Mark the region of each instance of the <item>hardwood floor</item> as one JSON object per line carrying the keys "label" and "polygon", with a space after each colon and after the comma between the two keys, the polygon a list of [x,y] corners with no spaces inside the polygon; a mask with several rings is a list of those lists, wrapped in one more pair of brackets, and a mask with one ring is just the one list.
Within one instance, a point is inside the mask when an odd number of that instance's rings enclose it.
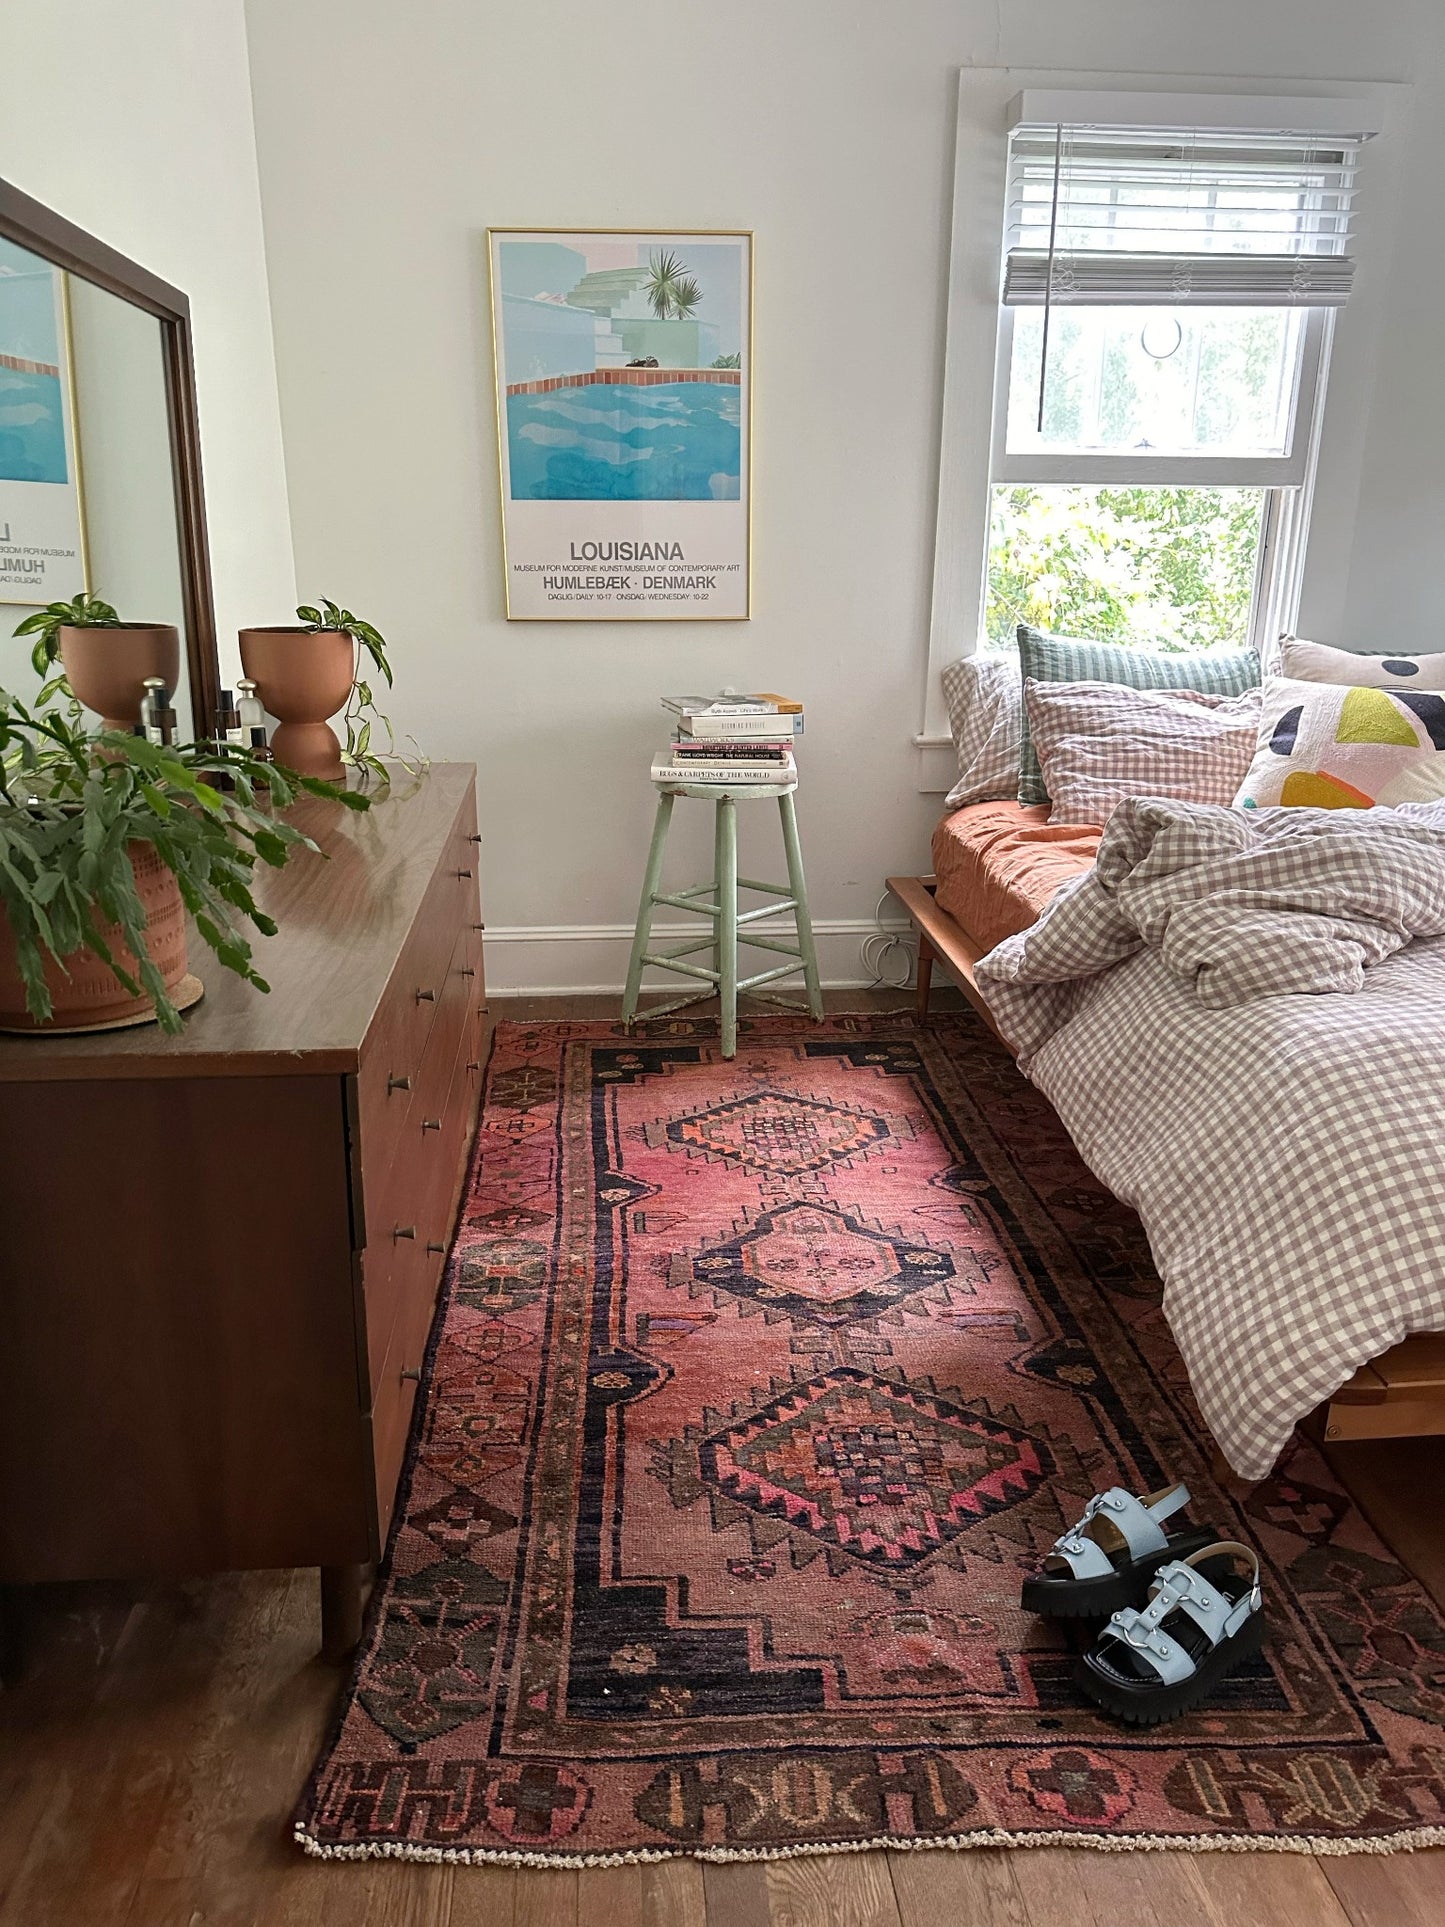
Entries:
{"label": "hardwood floor", "polygon": [[[1445,1917],[1445,1850],[1377,1857],[1145,1852],[1114,1854],[1062,1849],[875,1852],[753,1864],[704,1865],[690,1860],[576,1872],[309,1861],[287,1839],[287,1819],[334,1708],[340,1677],[317,1658],[317,1575],[302,1572],[240,1574],[171,1586],[90,1585],[42,1588],[19,1601],[26,1668],[0,1699],[0,1927],[1180,1927],[1436,1927]],[[1445,1488],[1445,1439],[1349,1446],[1335,1462],[1390,1543],[1445,1604],[1445,1514],[1419,1497]],[[612,1015],[615,999],[494,999],[493,1015],[522,1019]],[[907,993],[840,993],[827,999],[833,1008],[904,1008]]]}

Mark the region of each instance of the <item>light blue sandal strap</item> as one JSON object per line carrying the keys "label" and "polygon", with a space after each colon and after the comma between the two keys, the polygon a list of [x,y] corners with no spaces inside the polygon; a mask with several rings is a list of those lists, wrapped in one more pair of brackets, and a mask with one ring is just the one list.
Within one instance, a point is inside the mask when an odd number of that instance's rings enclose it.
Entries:
{"label": "light blue sandal strap", "polygon": [[1108,1543],[1111,1529],[1132,1562],[1164,1548],[1169,1540],[1160,1523],[1189,1503],[1189,1490],[1182,1482],[1156,1493],[1136,1497],[1118,1486],[1092,1498],[1079,1522],[1054,1543],[1053,1555],[1066,1564],[1076,1580],[1112,1575],[1116,1570]]}
{"label": "light blue sandal strap", "polygon": [[[1155,1672],[1164,1685],[1177,1685],[1197,1670],[1198,1663],[1163,1627],[1162,1622],[1176,1611],[1183,1611],[1202,1629],[1213,1648],[1237,1633],[1261,1603],[1259,1559],[1253,1549],[1240,1542],[1220,1541],[1160,1568],[1152,1580],[1148,1604],[1141,1610],[1128,1609],[1114,1613],[1099,1638],[1113,1639],[1130,1649]],[[1197,1569],[1201,1562],[1222,1556],[1237,1556],[1253,1568],[1250,1589],[1237,1600],[1230,1600]]]}

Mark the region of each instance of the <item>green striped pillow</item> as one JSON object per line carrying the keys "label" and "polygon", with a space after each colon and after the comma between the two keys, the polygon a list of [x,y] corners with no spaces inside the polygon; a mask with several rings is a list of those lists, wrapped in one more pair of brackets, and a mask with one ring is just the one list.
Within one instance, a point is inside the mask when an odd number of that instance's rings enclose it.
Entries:
{"label": "green striped pillow", "polygon": [[[1224,696],[1237,696],[1261,683],[1261,662],[1253,650],[1154,653],[1131,647],[1045,634],[1027,625],[1018,625],[1017,635],[1022,679],[1049,682],[1106,682],[1144,689],[1184,689]],[[1027,706],[1023,705],[1018,800],[1023,805],[1049,802],[1037,756],[1031,739]]]}

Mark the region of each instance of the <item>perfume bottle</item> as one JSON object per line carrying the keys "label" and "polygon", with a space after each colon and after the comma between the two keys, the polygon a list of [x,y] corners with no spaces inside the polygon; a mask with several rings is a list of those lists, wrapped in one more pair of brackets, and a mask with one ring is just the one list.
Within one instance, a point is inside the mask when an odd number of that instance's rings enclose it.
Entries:
{"label": "perfume bottle", "polygon": [[[217,761],[224,765],[232,748],[237,746],[239,734],[239,720],[233,695],[229,688],[222,688],[218,693],[212,735],[212,741]],[[234,777],[223,767],[210,772],[207,778],[210,786],[224,793],[232,793],[235,788]]]}
{"label": "perfume bottle", "polygon": [[219,751],[240,744],[240,719],[234,695],[229,688],[222,688],[218,693],[213,734],[213,739]]}
{"label": "perfume bottle", "polygon": [[267,739],[265,725],[265,709],[257,693],[256,683],[250,678],[241,678],[237,684],[237,734],[240,745],[256,754],[259,730],[259,744],[264,749]]}
{"label": "perfume bottle", "polygon": [[144,679],[144,691],[141,707],[141,724],[146,740],[157,746],[169,746],[175,742],[177,721],[176,712],[170,701],[170,693],[162,679],[153,677]]}

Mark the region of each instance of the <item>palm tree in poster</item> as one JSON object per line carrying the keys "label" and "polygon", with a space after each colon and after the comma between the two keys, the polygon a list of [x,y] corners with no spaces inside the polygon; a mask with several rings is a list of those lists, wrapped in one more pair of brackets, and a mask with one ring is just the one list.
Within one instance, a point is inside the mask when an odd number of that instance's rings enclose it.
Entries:
{"label": "palm tree in poster", "polygon": [[660,320],[691,318],[702,298],[702,291],[698,282],[689,272],[676,254],[669,250],[654,250],[649,257],[646,295],[656,317]]}

